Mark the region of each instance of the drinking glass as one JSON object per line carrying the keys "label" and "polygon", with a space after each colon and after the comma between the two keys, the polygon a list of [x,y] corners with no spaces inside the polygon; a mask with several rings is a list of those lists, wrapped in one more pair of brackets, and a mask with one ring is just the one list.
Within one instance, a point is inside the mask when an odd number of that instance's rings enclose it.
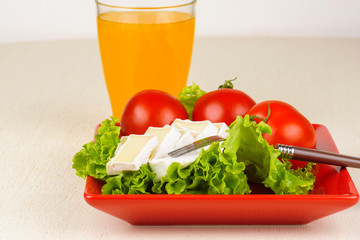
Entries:
{"label": "drinking glass", "polygon": [[190,67],[193,46],[195,25],[195,8],[196,0],[96,0],[97,6],[97,25],[99,46],[105,80],[111,104],[113,116],[120,118],[127,102],[133,95],[142,90],[149,89],[158,89],[177,96],[186,84]]}

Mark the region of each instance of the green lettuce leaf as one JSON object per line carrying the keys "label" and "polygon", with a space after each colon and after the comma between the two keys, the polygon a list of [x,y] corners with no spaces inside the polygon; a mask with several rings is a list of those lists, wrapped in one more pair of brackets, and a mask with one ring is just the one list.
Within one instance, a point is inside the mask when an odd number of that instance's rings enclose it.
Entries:
{"label": "green lettuce leaf", "polygon": [[262,183],[267,187],[272,189],[277,194],[306,194],[312,189],[315,178],[311,171],[312,165],[310,164],[307,168],[294,170],[290,169],[291,163],[284,158],[283,162],[278,159],[280,152],[272,147],[267,142],[262,136],[263,133],[271,134],[271,128],[263,121],[257,124],[254,122],[250,121],[250,117],[247,114],[243,119],[240,115],[230,126],[229,137],[223,142],[222,147],[224,147],[224,156],[229,159],[236,160],[244,163],[246,167],[245,172],[249,180],[256,183]]}
{"label": "green lettuce leaf", "polygon": [[138,171],[122,171],[119,175],[107,178],[106,183],[102,188],[102,194],[151,194],[151,187],[153,186],[153,182],[155,178],[155,173],[152,172],[148,164],[143,164]]}
{"label": "green lettuce leaf", "polygon": [[83,145],[82,149],[73,157],[73,163],[72,168],[76,170],[76,174],[80,177],[85,178],[88,176],[91,176],[103,180],[107,178],[106,164],[110,159],[113,155],[115,151],[120,140],[119,135],[120,131],[120,127],[114,125],[120,120],[115,118],[110,118],[112,119],[107,119],[102,122],[100,127],[99,127],[95,136],[95,140]]}
{"label": "green lettuce leaf", "polygon": [[113,155],[120,140],[119,136],[120,128],[114,124],[119,120],[114,118],[103,121],[95,136],[93,141],[86,144],[73,158],[73,166],[77,175],[83,178],[90,176],[107,181],[102,190],[102,194],[148,194],[152,193],[169,194],[246,194],[251,192],[247,180],[257,183],[261,183],[273,190],[277,194],[306,194],[312,189],[315,178],[311,171],[313,164],[308,164],[306,168],[291,169],[291,163],[286,159],[278,160],[280,152],[268,144],[262,137],[263,133],[271,134],[271,129],[265,122],[257,123],[250,121],[249,115],[243,118],[240,116],[230,125],[229,136],[222,144],[215,142],[206,150],[202,150],[198,158],[190,165],[183,167],[178,163],[172,163],[167,170],[167,176],[162,177],[160,181],[155,181],[155,175],[147,164],[142,165],[139,171],[124,171],[116,176],[108,176],[106,170],[106,164]]}
{"label": "green lettuce leaf", "polygon": [[313,166],[316,164],[310,163],[304,168],[291,169],[291,164],[287,159],[283,159],[282,158],[283,162],[277,159],[276,161],[272,161],[270,167],[269,175],[263,182],[266,187],[270,188],[277,194],[296,194],[294,195],[306,194],[313,189],[314,185],[315,177],[311,171]]}
{"label": "green lettuce leaf", "polygon": [[247,183],[247,178],[244,172],[245,167],[244,163],[240,163],[235,161],[230,161],[223,156],[220,147],[220,143],[213,143],[208,150],[203,150],[195,162],[183,168],[179,163],[172,163],[167,170],[167,176],[162,177],[160,181],[155,182],[155,173],[152,172],[148,164],[143,164],[139,171],[124,171],[116,176],[107,178],[106,183],[102,188],[102,194],[149,194],[153,193],[164,194],[241,194],[250,193],[250,189]]}
{"label": "green lettuce leaf", "polygon": [[186,86],[180,93],[178,98],[180,101],[184,106],[188,114],[190,120],[192,120],[192,116],[193,108],[196,102],[200,97],[206,93],[205,91],[201,90],[199,86],[194,83],[190,86]]}
{"label": "green lettuce leaf", "polygon": [[240,162],[235,161],[228,159],[222,154],[219,143],[215,142],[206,150],[202,150],[198,158],[191,164],[185,167],[181,167],[180,163],[172,163],[167,170],[167,176],[161,178],[160,182],[155,182],[152,189],[154,193],[181,194],[243,194],[250,193],[250,189],[248,184],[246,175],[244,174],[245,164]]}

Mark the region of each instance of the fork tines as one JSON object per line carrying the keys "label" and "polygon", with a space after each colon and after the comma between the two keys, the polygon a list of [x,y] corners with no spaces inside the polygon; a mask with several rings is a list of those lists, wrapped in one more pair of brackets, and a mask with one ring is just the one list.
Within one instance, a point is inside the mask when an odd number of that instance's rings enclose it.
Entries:
{"label": "fork tines", "polygon": [[195,150],[206,146],[209,145],[214,142],[224,140],[224,139],[220,137],[215,135],[216,136],[212,136],[195,141],[195,142],[175,150],[168,153],[168,155],[174,158],[178,157],[187,153]]}

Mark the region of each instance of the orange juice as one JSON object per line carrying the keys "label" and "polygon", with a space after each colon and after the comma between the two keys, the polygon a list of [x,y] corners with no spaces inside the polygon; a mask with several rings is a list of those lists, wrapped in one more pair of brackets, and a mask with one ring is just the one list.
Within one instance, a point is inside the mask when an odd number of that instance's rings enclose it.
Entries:
{"label": "orange juice", "polygon": [[100,14],[97,20],[98,28],[98,36],[101,56],[105,78],[114,117],[120,118],[123,110],[128,100],[136,93],[145,89],[158,89],[169,93],[176,96],[186,84],[191,60],[194,35],[195,19],[190,14],[172,11],[155,11],[139,12],[141,11],[129,12],[124,11],[122,12],[108,12]]}

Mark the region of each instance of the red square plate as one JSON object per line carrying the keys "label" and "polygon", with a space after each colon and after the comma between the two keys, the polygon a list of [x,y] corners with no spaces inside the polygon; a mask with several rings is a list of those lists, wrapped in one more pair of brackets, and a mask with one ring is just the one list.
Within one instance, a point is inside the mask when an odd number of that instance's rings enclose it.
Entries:
{"label": "red square plate", "polygon": [[[160,194],[144,195],[101,195],[101,186],[105,183],[91,177],[86,178],[84,197],[88,204],[102,211],[135,225],[172,225],[217,224],[221,225],[230,224],[305,224],[348,208],[356,204],[359,198],[357,190],[346,168],[342,168],[328,165],[318,164],[317,175],[314,190],[308,195],[275,195],[259,185],[251,185],[253,194],[247,195],[164,195]],[[338,152],[337,148],[327,128],[322,125],[314,124],[317,138],[317,149]]]}

